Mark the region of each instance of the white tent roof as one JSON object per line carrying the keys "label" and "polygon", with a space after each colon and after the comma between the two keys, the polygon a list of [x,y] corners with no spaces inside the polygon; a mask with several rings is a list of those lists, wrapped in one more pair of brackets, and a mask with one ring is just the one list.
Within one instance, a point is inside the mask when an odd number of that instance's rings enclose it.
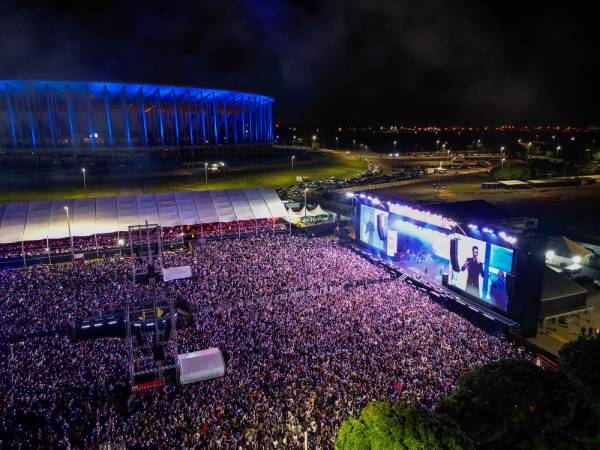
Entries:
{"label": "white tent roof", "polygon": [[320,205],[317,205],[314,209],[309,211],[309,215],[313,216],[328,215],[328,214],[325,210],[324,211]]}
{"label": "white tent roof", "polygon": [[64,206],[68,208],[72,236],[87,236],[128,230],[129,225],[141,225],[145,223],[157,223],[163,227],[246,220],[286,217],[288,213],[273,188],[260,188],[256,189],[243,189],[184,192],[96,198],[69,200],[37,201],[26,203],[0,204],[0,243],[7,243],[69,237],[67,216]]}
{"label": "white tent roof", "polygon": [[225,366],[223,357],[221,351],[217,348],[210,348],[204,350],[178,355],[178,363],[180,375],[180,383],[185,384],[192,383],[209,379],[223,376],[225,372]]}

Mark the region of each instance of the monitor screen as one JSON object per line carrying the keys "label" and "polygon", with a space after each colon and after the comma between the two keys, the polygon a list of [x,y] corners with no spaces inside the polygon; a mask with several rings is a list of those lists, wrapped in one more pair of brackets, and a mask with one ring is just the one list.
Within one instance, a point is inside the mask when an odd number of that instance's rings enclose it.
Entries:
{"label": "monitor screen", "polygon": [[508,310],[507,276],[512,274],[513,258],[513,250],[460,234],[455,234],[452,239],[456,242],[456,264],[450,265],[449,284],[479,299],[488,304],[504,311]]}

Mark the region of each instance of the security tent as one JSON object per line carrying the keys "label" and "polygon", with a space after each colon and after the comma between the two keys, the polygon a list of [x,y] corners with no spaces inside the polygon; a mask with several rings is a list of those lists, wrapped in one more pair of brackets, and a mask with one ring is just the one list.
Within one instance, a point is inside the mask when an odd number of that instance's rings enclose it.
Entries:
{"label": "security tent", "polygon": [[139,195],[67,200],[40,201],[0,204],[0,244],[65,238],[69,237],[69,225],[73,236],[82,237],[128,230],[128,226],[155,223],[163,227],[172,227],[184,225],[195,225],[288,217],[288,213],[274,189],[270,188],[211,190]]}

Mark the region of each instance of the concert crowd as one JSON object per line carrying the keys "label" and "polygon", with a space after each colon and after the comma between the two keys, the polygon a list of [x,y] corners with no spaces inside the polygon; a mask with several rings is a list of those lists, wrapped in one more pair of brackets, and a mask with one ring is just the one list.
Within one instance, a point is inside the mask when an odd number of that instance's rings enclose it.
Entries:
{"label": "concert crowd", "polygon": [[130,262],[122,258],[76,266],[43,266],[0,272],[0,448],[132,448],[149,449],[182,448],[264,449],[303,448],[305,435],[310,449],[331,449],[341,421],[357,414],[370,399],[409,400],[434,410],[439,397],[453,389],[460,375],[471,368],[505,357],[526,357],[522,349],[512,346],[503,336],[489,334],[432,300],[427,293],[354,253],[334,239],[268,235],[241,239],[198,243],[190,250],[165,253],[164,267],[191,265],[193,278],[157,284],[161,296],[185,299],[191,307],[193,325],[177,330],[177,346],[180,353],[218,346],[227,356],[225,377],[183,386],[168,385],[144,394],[129,394],[126,341],[120,337],[74,341],[68,331],[74,320],[121,308],[126,295],[133,304],[146,297],[148,287],[131,283]]}

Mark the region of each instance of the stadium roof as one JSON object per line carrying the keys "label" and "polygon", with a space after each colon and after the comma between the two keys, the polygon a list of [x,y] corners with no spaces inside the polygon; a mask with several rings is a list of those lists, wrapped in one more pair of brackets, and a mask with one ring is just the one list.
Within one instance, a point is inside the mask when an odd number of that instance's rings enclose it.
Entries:
{"label": "stadium roof", "polygon": [[141,225],[145,223],[156,223],[164,227],[213,223],[223,223],[246,220],[286,217],[287,213],[283,204],[273,188],[266,188],[250,189],[210,190],[97,198],[25,202],[4,204],[0,204],[0,243],[57,239],[69,237],[68,213],[72,235],[81,237],[127,230],[130,225]]}
{"label": "stadium roof", "polygon": [[269,96],[230,90],[186,86],[164,85],[141,83],[109,82],[101,81],[61,81],[39,80],[0,80],[0,92],[10,89],[15,91],[26,92],[33,89],[40,91],[50,90],[61,91],[68,89],[75,93],[82,94],[89,92],[93,97],[104,98],[105,93],[112,97],[118,98],[122,91],[128,99],[133,99],[139,94],[149,97],[158,95],[162,98],[169,98],[173,95],[178,98],[189,95],[193,98],[199,98],[211,96],[228,98],[233,95],[237,95],[255,99],[260,101],[273,103],[274,99]]}

